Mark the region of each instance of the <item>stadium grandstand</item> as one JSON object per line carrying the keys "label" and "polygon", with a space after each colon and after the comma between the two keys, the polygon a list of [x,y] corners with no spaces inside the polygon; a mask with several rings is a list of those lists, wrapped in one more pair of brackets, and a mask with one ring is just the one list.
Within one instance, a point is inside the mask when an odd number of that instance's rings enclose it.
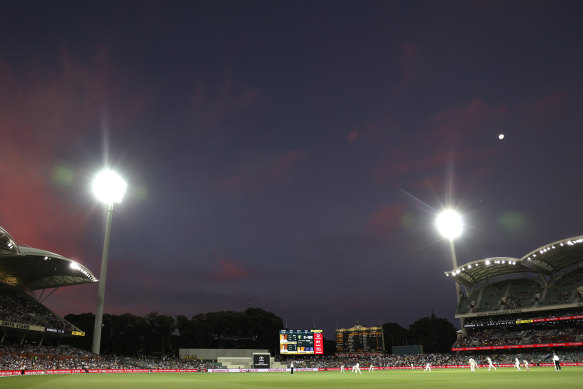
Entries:
{"label": "stadium grandstand", "polygon": [[465,264],[445,273],[461,286],[463,290],[456,312],[456,318],[462,319],[463,330],[451,350],[459,352],[496,350],[498,352],[506,350],[543,351],[580,352],[583,348],[583,235],[550,243],[530,252],[521,258],[499,257],[482,259]]}
{"label": "stadium grandstand", "polygon": [[73,260],[64,257],[58,254],[16,243],[12,237],[4,228],[0,227],[0,346],[9,341],[17,341],[22,344],[28,341],[32,341],[37,344],[59,342],[63,336],[84,336],[84,332],[57,315],[41,303],[60,287],[98,282],[96,278],[87,268]]}

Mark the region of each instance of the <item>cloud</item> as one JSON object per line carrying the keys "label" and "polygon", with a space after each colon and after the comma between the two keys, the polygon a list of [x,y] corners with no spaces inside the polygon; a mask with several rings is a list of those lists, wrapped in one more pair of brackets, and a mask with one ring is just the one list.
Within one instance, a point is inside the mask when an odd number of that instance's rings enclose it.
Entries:
{"label": "cloud", "polygon": [[306,158],[307,152],[303,150],[291,150],[278,154],[269,156],[240,167],[237,172],[219,181],[218,186],[221,191],[229,193],[244,194],[261,193],[268,189],[285,186],[291,178],[297,165]]}
{"label": "cloud", "polygon": [[[167,261],[168,266],[161,266],[159,259],[146,256],[137,257],[111,257],[109,263],[106,297],[106,313],[121,314],[127,312],[143,315],[153,311],[174,315],[179,314],[190,315],[196,309],[216,310],[217,306],[232,310],[232,304],[243,291],[252,294],[252,287],[239,283],[254,279],[255,275],[244,265],[218,250],[208,255],[204,255],[182,263]],[[61,314],[88,312],[94,311],[97,292],[97,284],[75,286],[61,290],[47,302],[50,308]],[[249,297],[240,297],[243,301]]]}
{"label": "cloud", "polygon": [[360,132],[358,130],[354,130],[350,132],[348,138],[351,143],[354,142],[356,142],[360,136]]}
{"label": "cloud", "polygon": [[204,82],[199,82],[192,97],[191,112],[196,130],[201,133],[207,132],[214,128],[224,120],[226,116],[236,111],[253,105],[257,100],[259,96],[259,91],[255,88],[243,88],[243,90],[237,90],[233,85],[232,77],[228,76],[224,81],[220,90],[214,90],[206,86]]}
{"label": "cloud", "polygon": [[366,229],[368,233],[376,235],[387,235],[393,232],[400,227],[401,220],[405,210],[405,206],[402,204],[392,204],[390,205],[383,205],[371,215],[366,223],[367,228]]}
{"label": "cloud", "polygon": [[[309,246],[312,251],[309,255],[301,256],[299,260],[315,269],[321,269],[325,273],[331,266],[344,268],[354,266],[356,260],[360,266],[374,265],[378,268],[384,266],[379,264],[379,258],[384,256],[384,252],[388,249],[394,250],[399,243],[396,237],[401,233],[405,223],[406,209],[405,204],[384,204],[374,210],[368,217],[365,223],[360,227],[351,232],[321,236],[311,240]],[[354,281],[355,275],[349,272],[335,275],[340,280],[345,278],[347,282]]]}
{"label": "cloud", "polygon": [[401,53],[400,62],[402,70],[400,81],[398,86],[395,91],[395,94],[397,94],[404,90],[414,79],[418,73],[419,55],[419,51],[417,47],[410,43],[406,43],[401,46]]}
{"label": "cloud", "polygon": [[247,279],[251,276],[251,272],[246,268],[232,259],[225,256],[219,253],[215,253],[213,256],[216,261],[216,266],[214,270],[206,275],[208,279],[219,282],[229,282]]}
{"label": "cloud", "polygon": [[52,242],[58,231],[65,232],[74,243],[78,241],[82,231],[73,215],[76,210],[74,206],[68,206],[51,187],[50,174],[50,166],[56,162],[59,151],[62,147],[73,147],[78,141],[78,134],[68,132],[66,124],[74,111],[74,105],[60,85],[64,76],[53,78],[38,79],[33,76],[16,74],[5,64],[0,72],[0,84],[4,86],[0,92],[0,136],[3,140],[0,144],[0,179],[3,183],[0,187],[0,196],[4,204],[12,205],[0,210],[3,226],[19,241],[59,252],[59,245]]}
{"label": "cloud", "polygon": [[63,49],[54,66],[27,64],[16,67],[4,62],[0,63],[0,127],[0,181],[0,196],[4,204],[11,204],[0,209],[2,224],[17,240],[39,248],[50,250],[66,256],[79,258],[85,265],[89,265],[82,257],[90,258],[85,252],[87,224],[91,211],[83,201],[79,201],[78,193],[85,191],[88,159],[95,156],[95,138],[99,139],[105,116],[120,129],[133,122],[143,107],[144,100],[141,96],[128,92],[118,80],[125,78],[110,70],[107,61],[107,49],[99,48],[85,64],[73,59],[67,50]]}
{"label": "cloud", "polygon": [[437,173],[437,172],[433,175],[425,175],[419,179],[415,182],[413,184],[411,188],[417,190],[421,191],[432,190],[435,188],[443,188],[447,182],[445,177],[443,173]]}
{"label": "cloud", "polygon": [[[480,99],[475,99],[451,108],[434,114],[425,121],[418,124],[413,136],[405,138],[400,144],[389,143],[387,155],[375,168],[373,174],[377,182],[383,182],[396,178],[410,178],[416,181],[427,182],[427,177],[435,177],[437,172],[443,172],[452,162],[461,163],[473,173],[488,171],[482,165],[488,164],[490,159],[496,151],[493,145],[486,141],[495,136],[499,123],[504,121],[508,115],[508,109],[503,106],[490,106]],[[422,183],[411,183],[416,186]]]}
{"label": "cloud", "polygon": [[470,101],[462,103],[433,115],[424,123],[422,123],[422,130],[434,140],[458,143],[469,141],[474,144],[479,143],[484,139],[479,137],[483,135],[495,134],[497,124],[504,120],[508,115],[509,109],[503,105],[495,106],[489,105],[479,98],[476,98]]}
{"label": "cloud", "polygon": [[519,106],[518,110],[523,116],[523,121],[530,126],[540,127],[541,126],[545,126],[554,120],[562,114],[564,105],[568,97],[568,94],[563,92],[554,92],[552,93],[531,101],[525,103]]}

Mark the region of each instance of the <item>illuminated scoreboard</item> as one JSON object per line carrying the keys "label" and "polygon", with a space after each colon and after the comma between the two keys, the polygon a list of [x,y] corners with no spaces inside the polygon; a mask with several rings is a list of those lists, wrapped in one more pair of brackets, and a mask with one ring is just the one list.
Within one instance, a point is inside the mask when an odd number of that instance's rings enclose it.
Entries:
{"label": "illuminated scoreboard", "polygon": [[280,330],[280,354],[310,354],[323,355],[323,334],[322,330]]}

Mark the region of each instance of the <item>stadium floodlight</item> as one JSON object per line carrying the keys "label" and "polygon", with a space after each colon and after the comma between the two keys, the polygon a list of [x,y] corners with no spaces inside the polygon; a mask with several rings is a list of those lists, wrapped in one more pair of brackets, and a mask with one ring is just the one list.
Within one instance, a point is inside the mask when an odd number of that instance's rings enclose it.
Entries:
{"label": "stadium floodlight", "polygon": [[126,182],[116,173],[110,170],[105,170],[97,175],[93,183],[93,191],[96,197],[108,207],[104,242],[102,256],[100,277],[98,291],[98,297],[93,337],[92,352],[98,355],[100,354],[101,335],[102,325],[107,267],[109,246],[113,207],[114,203],[121,203],[127,187]]}
{"label": "stadium floodlight", "polygon": [[93,192],[99,200],[106,204],[121,203],[127,187],[126,183],[116,172],[109,170],[102,170],[96,177],[93,183]]}
{"label": "stadium floodlight", "polygon": [[450,240],[455,239],[462,235],[463,226],[463,222],[460,214],[454,210],[448,209],[441,212],[438,216],[436,220],[436,225],[438,230],[442,236]]}

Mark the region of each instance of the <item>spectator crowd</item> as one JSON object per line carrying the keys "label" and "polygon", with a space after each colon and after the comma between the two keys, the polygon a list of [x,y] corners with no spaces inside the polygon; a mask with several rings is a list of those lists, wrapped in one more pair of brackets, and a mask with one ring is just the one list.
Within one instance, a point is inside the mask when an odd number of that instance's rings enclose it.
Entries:
{"label": "spectator crowd", "polygon": [[54,313],[25,292],[15,287],[0,282],[0,320],[22,324],[41,326],[57,330],[70,331],[78,330],[71,324]]}
{"label": "spectator crowd", "polygon": [[[3,345],[0,349],[0,370],[38,370],[83,369],[194,369],[202,370],[225,367],[213,361],[205,361],[190,359],[179,359],[173,356],[147,357],[98,356],[86,351],[69,346]],[[289,365],[293,363],[295,368],[338,368],[343,365],[347,367],[353,366],[358,363],[362,367],[403,367],[408,368],[424,366],[428,364],[433,366],[454,365],[467,365],[469,358],[473,358],[480,364],[486,364],[486,357],[490,357],[496,364],[513,364],[516,357],[522,360],[528,360],[531,365],[536,365],[540,363],[551,363],[553,351],[548,349],[538,351],[493,353],[486,354],[474,353],[436,353],[412,355],[378,354],[340,354],[332,356],[275,356],[276,361]],[[558,352],[561,356],[561,362],[583,362],[583,350]]]}
{"label": "spectator crowd", "polygon": [[38,346],[28,345],[20,346],[2,345],[0,349],[0,370],[46,370],[69,369],[205,369],[217,367],[216,363],[190,359],[179,359],[171,356],[153,357],[139,357],[98,356],[89,352],[68,346]]}
{"label": "spectator crowd", "polygon": [[[293,363],[296,368],[337,368],[343,365],[347,367],[353,366],[358,362],[362,368],[369,366],[380,367],[420,367],[429,364],[433,366],[456,365],[467,365],[471,357],[480,364],[487,364],[486,357],[490,357],[496,364],[514,364],[515,358],[522,360],[528,360],[530,364],[552,363],[553,351],[546,349],[541,351],[492,353],[487,354],[479,353],[435,353],[411,355],[379,354],[347,354],[331,356],[311,356],[307,357],[287,356],[279,356],[275,359],[288,365]],[[558,352],[561,356],[561,362],[583,362],[583,350],[573,351]]]}

